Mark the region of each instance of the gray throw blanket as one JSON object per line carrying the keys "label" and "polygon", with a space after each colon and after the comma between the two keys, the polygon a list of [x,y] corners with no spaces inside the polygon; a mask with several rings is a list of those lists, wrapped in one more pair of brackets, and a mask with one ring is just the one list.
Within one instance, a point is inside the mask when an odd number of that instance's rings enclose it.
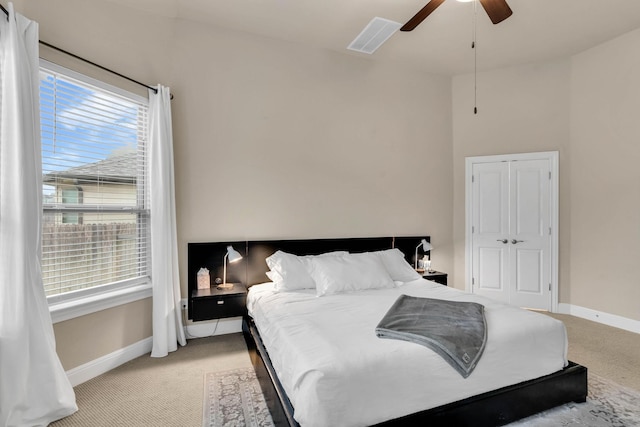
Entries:
{"label": "gray throw blanket", "polygon": [[423,345],[433,350],[441,356],[465,378],[469,376],[478,362],[483,352],[487,338],[486,325],[483,305],[471,302],[460,302],[401,295],[385,315],[376,328],[376,335],[381,338],[398,339]]}

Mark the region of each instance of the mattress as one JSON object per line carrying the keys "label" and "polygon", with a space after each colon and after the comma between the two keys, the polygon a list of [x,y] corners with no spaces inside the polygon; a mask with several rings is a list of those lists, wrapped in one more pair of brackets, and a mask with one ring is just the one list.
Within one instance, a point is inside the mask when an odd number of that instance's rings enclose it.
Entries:
{"label": "mattress", "polygon": [[[318,297],[315,290],[276,292],[271,282],[250,287],[247,302],[248,312],[253,318],[279,378],[294,408],[294,417],[301,426],[364,426],[378,423],[556,372],[567,366],[567,337],[563,323],[546,315],[525,310],[424,280],[420,279],[388,289],[366,290]],[[488,334],[485,350],[473,373],[466,380],[432,350],[414,343],[378,338],[375,333],[375,327],[400,294],[457,301],[472,301],[484,305]]]}

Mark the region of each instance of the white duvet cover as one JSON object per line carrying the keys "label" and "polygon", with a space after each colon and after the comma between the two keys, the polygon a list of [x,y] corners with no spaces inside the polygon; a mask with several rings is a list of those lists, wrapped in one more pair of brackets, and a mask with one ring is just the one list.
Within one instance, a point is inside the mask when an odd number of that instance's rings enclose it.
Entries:
{"label": "white duvet cover", "polygon": [[[315,289],[275,293],[272,283],[250,287],[247,303],[249,314],[253,317],[280,380],[295,410],[294,417],[303,426],[364,426],[374,424],[552,373],[566,366],[567,338],[563,323],[546,315],[531,312],[420,279],[391,289],[368,290],[317,297]],[[414,343],[376,337],[375,327],[400,294],[460,301],[474,301],[484,305],[488,332],[488,340],[483,354],[473,373],[466,380],[432,350]]]}

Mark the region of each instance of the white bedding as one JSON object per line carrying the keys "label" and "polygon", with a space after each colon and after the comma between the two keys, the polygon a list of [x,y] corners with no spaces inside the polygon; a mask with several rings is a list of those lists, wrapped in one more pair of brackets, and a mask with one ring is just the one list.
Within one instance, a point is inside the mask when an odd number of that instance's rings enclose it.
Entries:
{"label": "white bedding", "polygon": [[[315,289],[276,293],[272,283],[251,286],[247,301],[249,314],[253,317],[280,380],[295,410],[294,417],[303,426],[364,426],[374,424],[552,373],[567,365],[567,343],[565,327],[561,322],[542,314],[534,313],[424,280],[419,279],[394,288],[368,290],[317,297]],[[488,331],[488,340],[482,357],[473,373],[466,380],[431,349],[412,343],[375,337],[375,327],[399,295],[407,295],[461,301],[474,301],[484,305]]]}

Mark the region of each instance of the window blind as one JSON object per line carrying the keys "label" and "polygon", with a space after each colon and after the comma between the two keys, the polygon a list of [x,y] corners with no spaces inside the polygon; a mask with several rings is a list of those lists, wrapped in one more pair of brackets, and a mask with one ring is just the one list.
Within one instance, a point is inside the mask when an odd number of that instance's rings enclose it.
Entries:
{"label": "window blind", "polygon": [[92,288],[100,292],[106,288],[136,283],[149,277],[148,235],[149,217],[146,176],[147,160],[146,155],[148,100],[109,86],[55,65],[43,62],[40,71],[40,102],[43,180],[42,265],[43,282],[47,296],[67,294]]}

